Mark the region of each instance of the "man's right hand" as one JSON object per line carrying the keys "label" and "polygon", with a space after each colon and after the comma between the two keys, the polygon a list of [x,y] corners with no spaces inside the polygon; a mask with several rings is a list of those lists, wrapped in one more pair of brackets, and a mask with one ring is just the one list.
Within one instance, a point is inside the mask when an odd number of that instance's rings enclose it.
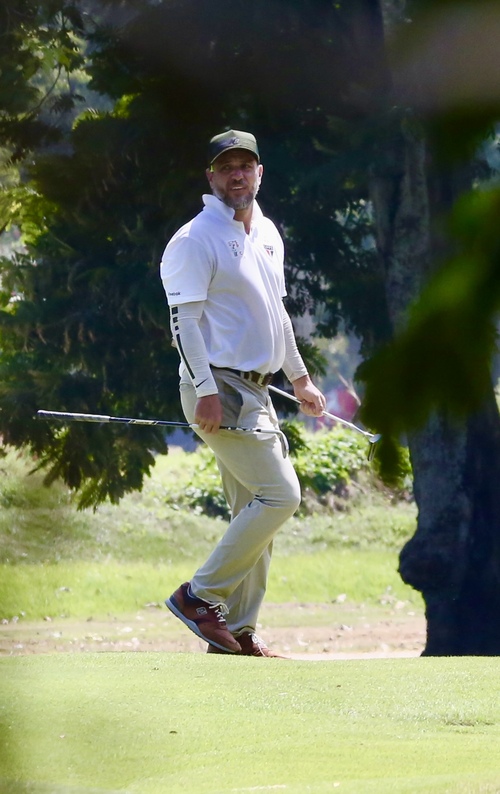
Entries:
{"label": "man's right hand", "polygon": [[207,433],[217,433],[222,422],[222,405],[218,394],[214,394],[198,398],[195,409],[195,415],[194,420],[201,430]]}

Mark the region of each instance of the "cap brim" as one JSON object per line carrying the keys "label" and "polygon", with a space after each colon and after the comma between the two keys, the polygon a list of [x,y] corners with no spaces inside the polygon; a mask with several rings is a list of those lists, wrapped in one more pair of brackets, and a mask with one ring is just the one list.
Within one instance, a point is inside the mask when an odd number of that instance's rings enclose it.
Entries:
{"label": "cap brim", "polygon": [[260,158],[258,154],[253,150],[247,147],[240,145],[230,146],[224,148],[223,150],[219,152],[210,160],[209,165],[211,165],[223,154],[228,151],[239,150],[249,152],[256,159],[257,163],[260,163]]}

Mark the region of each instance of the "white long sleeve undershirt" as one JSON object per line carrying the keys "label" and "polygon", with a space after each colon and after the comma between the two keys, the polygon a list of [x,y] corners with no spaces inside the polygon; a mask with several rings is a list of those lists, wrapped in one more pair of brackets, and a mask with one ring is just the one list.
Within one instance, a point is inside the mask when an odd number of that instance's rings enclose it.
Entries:
{"label": "white long sleeve undershirt", "polygon": [[182,304],[171,308],[171,317],[170,321],[173,340],[195,389],[197,397],[207,396],[218,393],[218,389],[210,367],[206,347],[199,325],[203,310],[203,301]]}
{"label": "white long sleeve undershirt", "polygon": [[285,359],[282,365],[283,372],[290,382],[292,383],[299,378],[308,374],[307,369],[298,350],[291,319],[283,306],[283,327],[285,339]]}
{"label": "white long sleeve undershirt", "polygon": [[[206,346],[199,325],[203,311],[204,301],[181,304],[171,308],[171,329],[174,342],[195,389],[197,397],[202,397],[218,393],[218,389],[210,367]],[[303,376],[308,374],[306,368],[298,350],[291,320],[283,306],[283,327],[285,342],[285,359],[282,366],[284,372],[289,381],[292,382]]]}

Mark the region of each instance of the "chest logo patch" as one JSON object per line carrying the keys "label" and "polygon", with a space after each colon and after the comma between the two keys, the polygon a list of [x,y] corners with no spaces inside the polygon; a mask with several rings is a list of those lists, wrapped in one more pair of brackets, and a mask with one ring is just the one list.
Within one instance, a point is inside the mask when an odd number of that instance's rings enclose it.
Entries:
{"label": "chest logo patch", "polygon": [[274,253],[274,248],[272,245],[268,245],[264,244],[264,247],[267,253],[270,257],[273,257]]}
{"label": "chest logo patch", "polygon": [[227,243],[234,257],[238,257],[243,255],[243,252],[239,243],[237,240],[231,240]]}

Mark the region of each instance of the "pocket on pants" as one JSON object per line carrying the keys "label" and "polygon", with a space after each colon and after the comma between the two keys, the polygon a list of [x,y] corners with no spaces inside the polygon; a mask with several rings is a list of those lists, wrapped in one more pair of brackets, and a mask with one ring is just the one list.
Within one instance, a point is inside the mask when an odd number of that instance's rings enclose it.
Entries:
{"label": "pocket on pants", "polygon": [[219,396],[221,401],[223,412],[223,416],[222,425],[235,426],[239,424],[240,417],[243,405],[243,399],[241,394],[227,382],[218,382]]}
{"label": "pocket on pants", "polygon": [[[243,397],[235,387],[219,378],[217,378],[218,394],[221,402],[223,415],[222,418],[222,425],[229,426],[236,426],[240,424],[240,415],[242,411],[243,403]],[[197,399],[195,389],[190,381],[181,381],[179,388],[182,407],[186,418],[188,422],[194,422],[194,418]]]}

